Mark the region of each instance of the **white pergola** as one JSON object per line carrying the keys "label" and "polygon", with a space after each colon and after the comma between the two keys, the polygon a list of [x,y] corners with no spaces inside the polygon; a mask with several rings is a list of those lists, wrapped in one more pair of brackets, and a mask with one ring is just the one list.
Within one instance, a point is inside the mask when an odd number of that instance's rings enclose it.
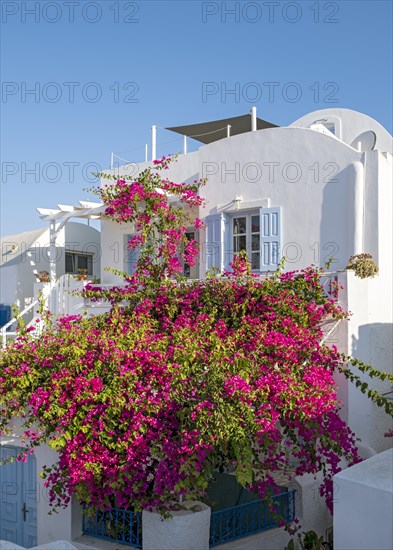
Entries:
{"label": "white pergola", "polygon": [[50,287],[53,288],[56,276],[56,240],[60,231],[71,218],[100,219],[105,212],[106,208],[105,204],[86,201],[80,201],[77,206],[58,204],[56,209],[36,208],[42,220],[49,222],[50,244],[49,254],[50,274]]}

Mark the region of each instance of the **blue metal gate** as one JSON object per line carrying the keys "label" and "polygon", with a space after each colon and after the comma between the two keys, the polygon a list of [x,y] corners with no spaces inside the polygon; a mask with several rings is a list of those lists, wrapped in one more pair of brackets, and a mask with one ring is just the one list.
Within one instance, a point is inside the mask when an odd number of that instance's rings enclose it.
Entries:
{"label": "blue metal gate", "polygon": [[83,533],[94,537],[103,539],[138,548],[142,548],[142,514],[128,510],[113,508],[104,512],[96,511],[92,512],[92,509],[85,507],[83,513]]}
{"label": "blue metal gate", "polygon": [[[262,531],[277,527],[277,519],[269,511],[267,504],[259,499],[246,503],[212,512],[210,531],[210,547],[216,546],[237,539],[249,536]],[[83,518],[83,533],[90,536],[142,549],[142,514],[115,508],[104,512],[96,511],[92,512],[85,508]],[[273,499],[276,513],[289,522],[295,518],[295,505],[294,490],[275,495]]]}
{"label": "blue metal gate", "polygon": [[[216,546],[237,539],[252,535],[259,532],[277,527],[277,519],[273,516],[265,502],[260,500],[256,500],[251,502],[212,512],[210,531],[210,546]],[[289,522],[295,518],[295,506],[294,491],[289,491],[274,496],[273,500],[276,513]]]}

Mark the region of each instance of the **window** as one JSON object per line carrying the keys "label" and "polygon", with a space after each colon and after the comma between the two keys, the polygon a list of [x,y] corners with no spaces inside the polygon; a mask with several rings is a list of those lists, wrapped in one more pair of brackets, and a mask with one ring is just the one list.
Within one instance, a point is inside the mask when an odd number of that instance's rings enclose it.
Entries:
{"label": "window", "polygon": [[[124,270],[128,275],[132,275],[135,273],[141,250],[140,245],[135,249],[129,249],[129,242],[136,234],[128,234],[124,236],[123,248],[124,250]],[[185,277],[192,279],[198,278],[199,269],[197,264],[192,266],[182,260],[181,255],[179,250],[178,256],[179,260],[182,264],[183,269],[181,274]],[[185,234],[188,241],[193,240],[197,240],[198,238],[194,229],[190,228]]]}
{"label": "window", "polygon": [[234,255],[238,253],[242,250],[246,250],[251,263],[251,267],[253,271],[260,271],[260,216],[259,212],[246,215],[233,217],[232,222],[232,241],[233,253]]}
{"label": "window", "polygon": [[[192,278],[191,275],[191,267],[188,263],[184,262],[183,263],[183,276],[188,278]],[[187,231],[185,235],[188,241],[195,240],[195,233],[192,231]]]}
{"label": "window", "polygon": [[[191,279],[197,279],[199,276],[199,254],[195,259],[195,263],[192,267],[186,262],[182,260],[179,254],[179,258],[181,262],[183,267],[182,276]],[[197,231],[193,227],[189,227],[186,232],[185,235],[188,241],[193,241],[199,242],[199,236]]]}
{"label": "window", "polygon": [[93,275],[93,254],[84,253],[78,252],[66,252],[65,257],[65,272],[69,274],[77,274],[79,269],[86,269],[88,275]]}
{"label": "window", "polygon": [[246,250],[251,264],[252,271],[257,272],[275,271],[281,257],[281,207],[264,207],[253,211],[238,211],[234,213],[218,213],[206,217],[206,241],[202,250],[202,261],[206,261],[206,270],[215,268],[222,272],[225,268],[229,270],[229,263],[233,261],[233,257],[242,250]]}
{"label": "window", "polygon": [[334,122],[326,122],[322,125],[334,135],[336,135],[335,124]]}

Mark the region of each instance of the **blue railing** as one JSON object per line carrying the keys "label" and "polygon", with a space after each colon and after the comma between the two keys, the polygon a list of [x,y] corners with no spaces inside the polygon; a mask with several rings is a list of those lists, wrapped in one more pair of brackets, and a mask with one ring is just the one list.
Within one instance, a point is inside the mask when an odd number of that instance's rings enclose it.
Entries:
{"label": "blue railing", "polygon": [[[275,514],[273,515],[264,501],[259,500],[212,512],[210,530],[210,547],[216,546],[237,539],[255,534],[278,526],[276,513],[288,522],[292,521],[295,517],[295,505],[294,490],[274,496],[274,502]],[[96,511],[92,512],[85,508],[83,514],[83,534],[142,549],[142,514],[137,512],[123,510],[114,508],[108,511],[102,512]]]}
{"label": "blue railing", "polygon": [[[216,546],[233,540],[252,535],[259,532],[273,528],[278,526],[276,517],[270,512],[266,503],[260,500],[256,500],[251,502],[212,512],[211,518],[210,535],[210,546]],[[288,522],[292,521],[295,517],[295,504],[294,491],[290,491],[274,496],[274,511]]]}
{"label": "blue railing", "polygon": [[130,511],[114,508],[104,512],[96,511],[92,514],[91,510],[86,507],[83,512],[83,534],[138,548],[142,548],[142,514],[137,512]]}

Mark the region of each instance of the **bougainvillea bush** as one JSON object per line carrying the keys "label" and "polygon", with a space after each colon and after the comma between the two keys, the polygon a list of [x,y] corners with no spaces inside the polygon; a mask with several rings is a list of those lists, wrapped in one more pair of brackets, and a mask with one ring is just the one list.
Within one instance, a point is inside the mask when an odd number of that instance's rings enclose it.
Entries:
{"label": "bougainvillea bush", "polygon": [[[19,459],[23,461],[36,446],[46,442],[60,454],[58,462],[44,471],[53,506],[67,505],[72,494],[82,501],[101,508],[114,506],[139,510],[152,507],[166,509],[181,496],[203,499],[210,478],[216,468],[234,469],[239,483],[259,491],[261,498],[274,483],[273,473],[293,468],[295,474],[325,472],[321,491],[330,505],[332,500],[332,477],[338,470],[341,457],[352,463],[358,461],[355,435],[341,419],[333,375],[340,370],[391,415],[393,405],[351,374],[347,364],[353,363],[375,376],[388,377],[344,356],[324,343],[321,322],[328,317],[345,320],[346,315],[332,298],[326,297],[320,284],[321,270],[311,267],[299,273],[276,273],[265,279],[254,278],[244,267],[244,253],[224,277],[216,276],[190,283],[168,277],[180,267],[171,259],[169,238],[154,240],[145,217],[147,209],[161,215],[160,230],[165,232],[180,214],[176,208],[193,206],[200,201],[196,188],[185,197],[184,186],[176,187],[182,199],[175,206],[167,194],[156,191],[158,174],[147,172],[127,188],[122,179],[115,190],[103,190],[110,218],[129,207],[121,221],[137,223],[142,248],[147,242],[147,253],[142,252],[140,269],[128,279],[128,287],[103,295],[114,298],[110,313],[87,318],[78,316],[47,320],[47,328],[38,340],[26,331],[0,358],[0,431],[10,433],[12,418],[22,417],[26,451]],[[185,234],[185,224],[172,227],[177,247]],[[100,289],[90,288],[86,294],[97,297]],[[164,247],[158,262],[154,247]]]}
{"label": "bougainvillea bush", "polygon": [[114,177],[104,173],[99,176],[115,181],[98,189],[92,189],[107,206],[106,213],[108,218],[120,224],[125,223],[131,224],[135,234],[129,241],[129,249],[139,251],[139,257],[135,264],[135,274],[131,277],[119,272],[129,284],[129,290],[144,286],[153,287],[164,278],[173,278],[179,280],[179,274],[182,270],[181,259],[191,266],[195,265],[198,254],[197,242],[193,239],[188,239],[186,234],[188,225],[194,225],[197,230],[202,227],[202,222],[195,214],[195,210],[204,205],[204,201],[198,193],[207,180],[202,179],[191,183],[175,183],[167,178],[163,179],[162,174],[176,158],[170,157],[154,161],[155,169],[148,169],[142,172],[135,182],[133,176]]}

